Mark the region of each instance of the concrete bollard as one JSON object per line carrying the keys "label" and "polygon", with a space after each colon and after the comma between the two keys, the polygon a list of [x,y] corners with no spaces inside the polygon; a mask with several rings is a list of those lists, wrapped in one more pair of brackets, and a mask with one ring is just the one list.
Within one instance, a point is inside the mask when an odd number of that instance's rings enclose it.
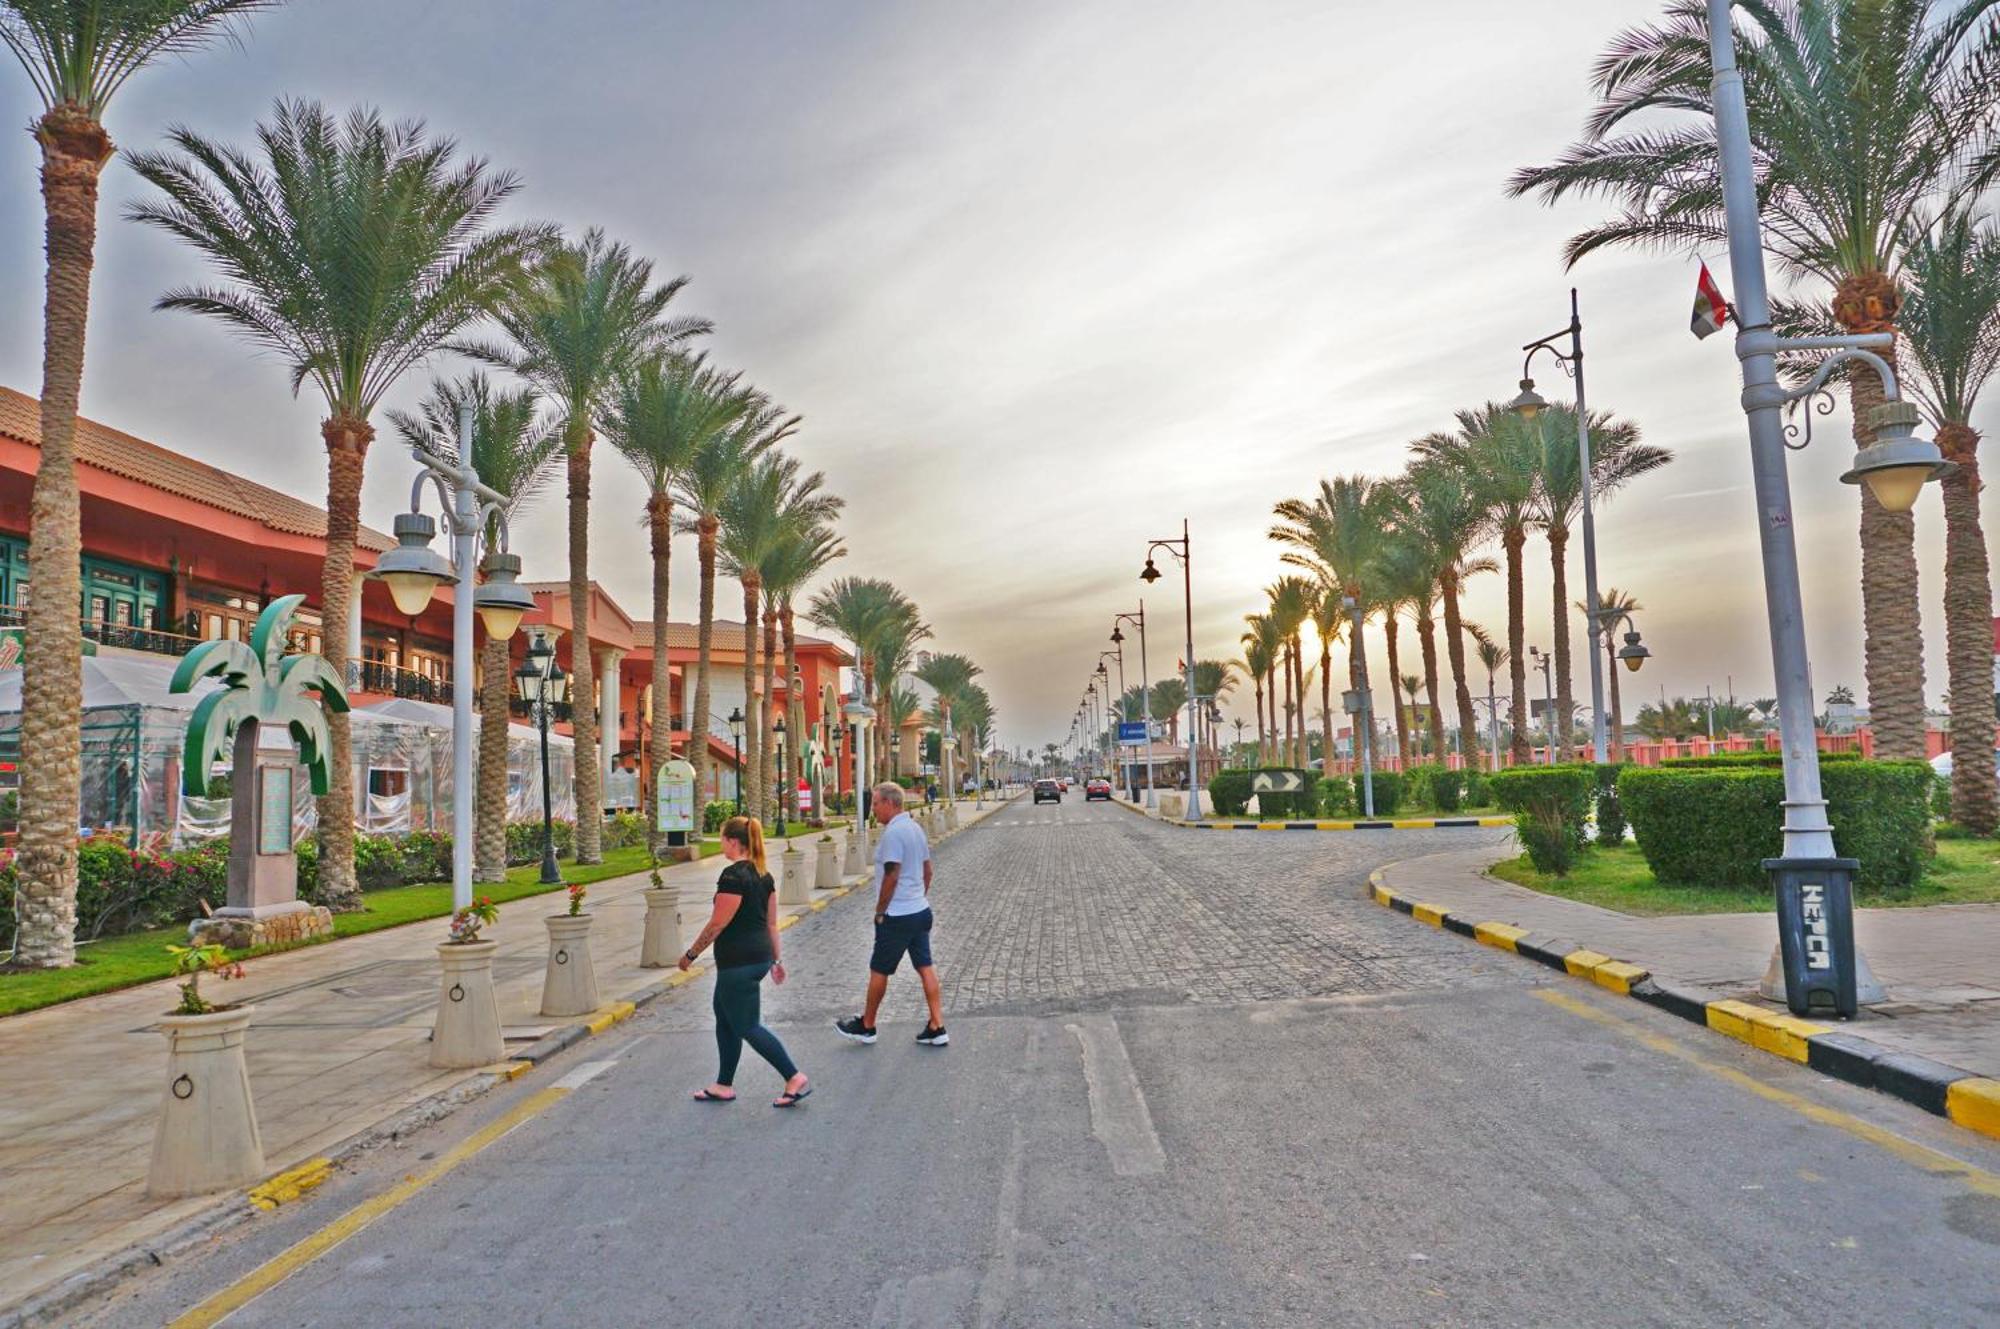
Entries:
{"label": "concrete bollard", "polygon": [[488,1065],[503,1059],[505,1050],[491,968],[498,942],[477,941],[459,944],[440,944],[437,948],[442,970],[440,996],[433,1029],[430,1062],[433,1067],[463,1069]]}
{"label": "concrete bollard", "polygon": [[857,876],[867,870],[864,852],[865,833],[857,828],[851,828],[847,833],[844,856],[842,864],[842,875],[848,877]]}
{"label": "concrete bollard", "polygon": [[263,1178],[265,1163],[241,1044],[255,1008],[245,1006],[201,1015],[167,1015],[158,1022],[170,1045],[161,1112],[156,1129],[147,1184],[148,1194],[161,1199],[197,1195],[253,1183]]}
{"label": "concrete bollard", "polygon": [[794,840],[789,840],[775,867],[778,873],[777,896],[779,905],[802,905],[810,902],[810,856],[802,853]]}
{"label": "concrete bollard", "polygon": [[593,915],[551,915],[544,920],[549,934],[549,950],[540,1015],[558,1017],[586,1014],[596,1010],[599,1000],[588,936]]}
{"label": "concrete bollard", "polygon": [[644,968],[668,968],[676,966],[685,946],[683,921],[680,912],[680,892],[674,887],[649,888],[642,892],[646,905],[639,965]]}
{"label": "concrete bollard", "polygon": [[816,890],[835,890],[840,885],[840,867],[837,857],[837,844],[831,834],[821,836],[817,845],[816,865],[813,885]]}

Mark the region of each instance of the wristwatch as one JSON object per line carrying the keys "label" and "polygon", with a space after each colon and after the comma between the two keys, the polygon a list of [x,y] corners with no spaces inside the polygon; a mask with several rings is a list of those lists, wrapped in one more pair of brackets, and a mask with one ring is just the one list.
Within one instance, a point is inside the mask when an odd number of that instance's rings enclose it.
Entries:
{"label": "wristwatch", "polygon": [[885,923],[886,913],[877,912],[874,917],[874,921],[878,925]]}

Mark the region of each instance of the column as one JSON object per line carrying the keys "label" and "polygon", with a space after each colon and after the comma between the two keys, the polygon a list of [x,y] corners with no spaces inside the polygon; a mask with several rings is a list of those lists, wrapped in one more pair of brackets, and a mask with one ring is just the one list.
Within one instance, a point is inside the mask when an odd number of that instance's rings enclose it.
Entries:
{"label": "column", "polygon": [[608,793],[619,746],[619,715],[621,704],[620,669],[625,652],[607,648],[597,652],[601,768],[603,773],[603,788]]}
{"label": "column", "polygon": [[357,569],[352,572],[352,585],[346,647],[347,667],[347,682],[351,691],[357,689],[360,677],[360,662],[362,658],[362,597],[367,573],[363,570]]}

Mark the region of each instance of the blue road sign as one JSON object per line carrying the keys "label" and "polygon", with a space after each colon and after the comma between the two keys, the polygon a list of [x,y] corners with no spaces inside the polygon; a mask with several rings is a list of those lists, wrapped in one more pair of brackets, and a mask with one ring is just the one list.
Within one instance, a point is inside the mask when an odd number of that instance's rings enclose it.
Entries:
{"label": "blue road sign", "polygon": [[1118,729],[1118,741],[1122,744],[1141,745],[1147,743],[1149,738],[1148,725],[1145,721],[1120,721]]}

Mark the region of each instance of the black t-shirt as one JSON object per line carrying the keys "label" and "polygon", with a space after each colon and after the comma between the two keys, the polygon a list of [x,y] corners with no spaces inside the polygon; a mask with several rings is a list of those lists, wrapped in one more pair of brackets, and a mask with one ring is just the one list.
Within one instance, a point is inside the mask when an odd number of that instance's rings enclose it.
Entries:
{"label": "black t-shirt", "polygon": [[718,879],[717,893],[737,895],[742,899],[737,911],[717,938],[714,947],[715,964],[720,968],[772,963],[774,958],[768,926],[768,908],[776,887],[771,876],[757,872],[753,864],[746,859],[731,863]]}

